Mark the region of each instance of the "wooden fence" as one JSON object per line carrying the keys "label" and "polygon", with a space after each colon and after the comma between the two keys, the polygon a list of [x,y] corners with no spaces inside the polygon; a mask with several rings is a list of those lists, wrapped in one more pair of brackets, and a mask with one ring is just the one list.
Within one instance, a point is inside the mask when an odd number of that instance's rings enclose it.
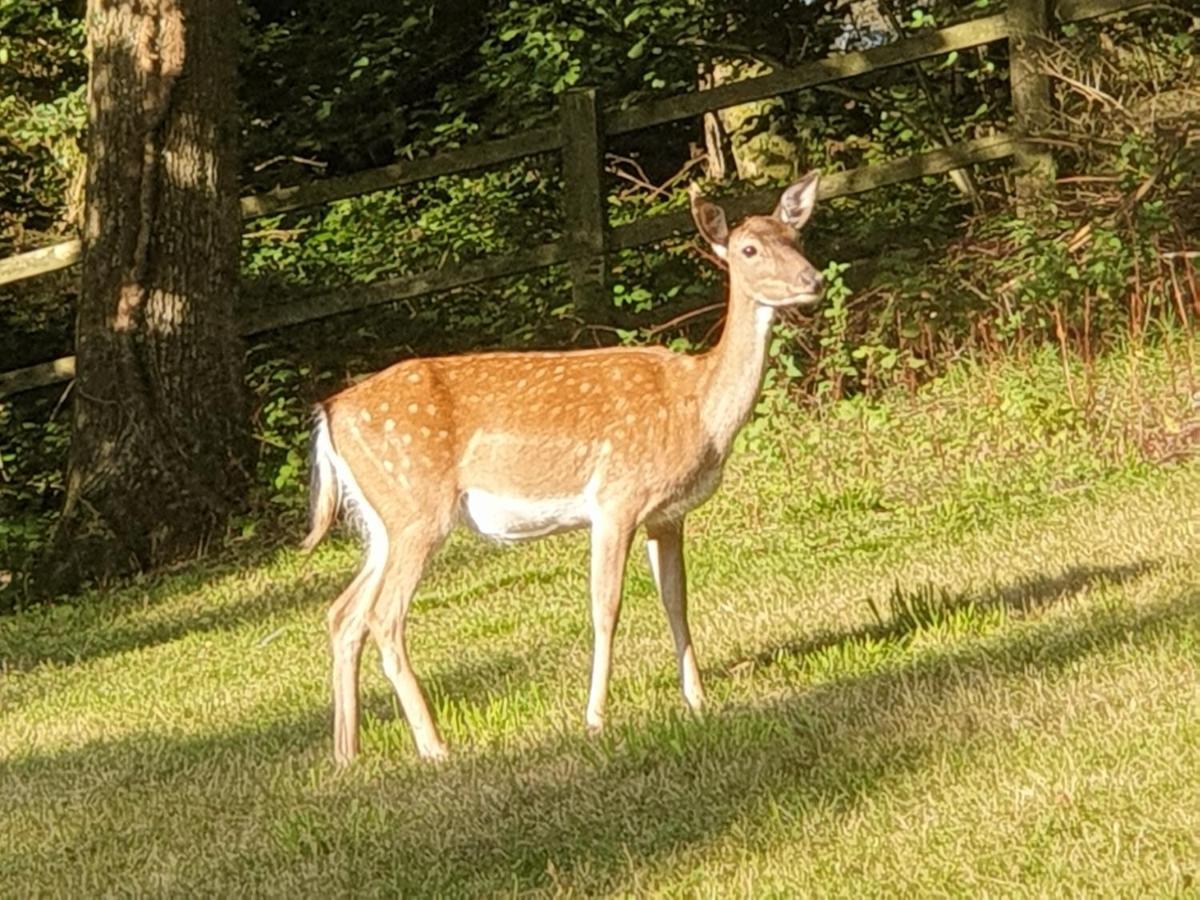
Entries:
{"label": "wooden fence", "polygon": [[[563,168],[565,232],[559,240],[481,261],[311,294],[281,306],[242,312],[239,325],[246,336],[558,264],[569,264],[575,307],[585,314],[603,310],[608,303],[605,281],[607,252],[659,241],[691,230],[687,211],[651,217],[613,228],[606,226],[602,185],[604,138],[688,118],[735,105],[810,88],[1002,40],[1009,40],[1014,118],[1012,132],[963,142],[875,165],[823,175],[820,192],[821,199],[847,195],[989,161],[1015,158],[1020,191],[1037,191],[1053,170],[1048,151],[1029,139],[1043,127],[1049,111],[1049,87],[1037,64],[1037,47],[1054,23],[1069,23],[1149,6],[1154,0],[1009,0],[1006,12],[915,35],[869,50],[838,54],[759,77],[605,113],[599,107],[594,89],[577,89],[562,95],[558,124],[424,158],[242,197],[241,208],[244,219],[320,206],[341,199],[498,164],[541,153],[561,151]],[[73,240],[0,260],[0,286],[76,265],[81,255],[80,241]],[[74,356],[0,373],[0,397],[72,379]],[[778,189],[768,188],[727,201],[727,211],[735,217],[770,206]]]}

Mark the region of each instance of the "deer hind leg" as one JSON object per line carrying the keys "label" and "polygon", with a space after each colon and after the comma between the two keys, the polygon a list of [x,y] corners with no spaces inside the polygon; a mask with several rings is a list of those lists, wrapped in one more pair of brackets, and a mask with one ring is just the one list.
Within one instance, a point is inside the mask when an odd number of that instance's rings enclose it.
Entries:
{"label": "deer hind leg", "polygon": [[613,638],[619,616],[624,570],[634,529],[632,524],[613,519],[597,518],[592,524],[590,580],[594,642],[591,680],[586,715],[588,732],[595,734],[603,729],[608,686],[611,668]]}
{"label": "deer hind leg", "polygon": [[384,576],[383,551],[372,547],[362,568],[351,583],[333,603],[327,617],[332,658],[332,684],[334,715],[334,758],[339,765],[346,765],[357,755],[359,748],[359,699],[358,684],[361,655],[367,631],[367,617],[378,593]]}
{"label": "deer hind leg", "polygon": [[406,621],[408,610],[429,558],[445,536],[447,528],[426,528],[410,525],[391,546],[387,566],[387,574],[369,621],[373,636],[380,650],[382,666],[398,697],[412,733],[419,756],[429,759],[444,759],[448,752],[431,715],[425,697],[411,665],[406,646]]}
{"label": "deer hind leg", "polygon": [[700,712],[704,704],[705,697],[687,619],[686,575],[683,551],[683,520],[647,525],[647,551],[654,580],[672,632],[679,671],[681,688],[686,704],[695,712]]}

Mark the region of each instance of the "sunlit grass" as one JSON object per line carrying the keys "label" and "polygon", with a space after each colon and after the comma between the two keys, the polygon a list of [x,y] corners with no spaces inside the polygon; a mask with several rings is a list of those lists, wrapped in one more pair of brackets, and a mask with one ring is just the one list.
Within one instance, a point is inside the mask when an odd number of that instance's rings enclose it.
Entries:
{"label": "sunlit grass", "polygon": [[1061,402],[1062,375],[1053,360],[956,372],[918,394],[794,415],[753,433],[732,462],[723,491],[689,521],[688,560],[695,636],[712,706],[701,721],[683,712],[667,630],[641,555],[630,564],[606,734],[591,741],[582,732],[590,643],[586,596],[586,541],[578,534],[504,550],[457,534],[432,567],[414,606],[409,647],[454,755],[441,767],[421,764],[372,652],[364,661],[365,724],[361,762],[341,773],[331,766],[324,609],[355,568],[359,552],[348,540],[328,543],[308,560],[286,549],[253,564],[224,561],[0,620],[0,884],[5,894],[323,894],[663,893],[673,895],[1177,894],[1195,890],[1200,871],[1200,476],[1197,462],[1148,462],[1141,437],[1189,422],[1193,377],[1152,354],[1138,361],[1136,389],[1127,356],[1095,372],[1098,400],[1085,415]]}

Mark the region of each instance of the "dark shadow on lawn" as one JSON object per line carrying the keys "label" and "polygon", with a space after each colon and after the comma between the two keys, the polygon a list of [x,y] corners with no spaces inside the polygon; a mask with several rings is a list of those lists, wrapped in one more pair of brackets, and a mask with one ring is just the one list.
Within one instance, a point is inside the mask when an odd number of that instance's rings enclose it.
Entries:
{"label": "dark shadow on lawn", "polygon": [[751,657],[733,660],[716,673],[718,677],[743,668],[748,663],[767,666],[783,657],[801,657],[845,643],[903,638],[923,628],[951,618],[958,613],[1000,609],[1011,615],[1027,615],[1074,596],[1090,587],[1105,584],[1124,584],[1145,576],[1162,566],[1159,561],[1140,561],[1110,566],[1073,566],[1056,575],[1039,574],[1019,578],[1008,584],[991,586],[982,590],[969,589],[954,591],[929,583],[906,586],[897,583],[882,604],[869,596],[864,600],[875,622],[850,631],[826,631],[772,645]]}
{"label": "dark shadow on lawn", "polygon": [[[279,613],[313,607],[333,599],[338,589],[330,576],[317,579],[311,584],[302,584],[303,579],[276,584],[233,602],[216,603],[206,608],[189,607],[186,612],[161,619],[139,620],[146,610],[168,604],[176,594],[201,589],[192,576],[162,578],[147,588],[143,597],[135,597],[136,588],[125,588],[130,600],[126,606],[118,605],[112,596],[96,597],[92,607],[85,599],[72,604],[29,610],[0,621],[0,659],[9,669],[26,670],[43,663],[72,664],[171,642],[191,634],[224,630],[267,621]],[[213,573],[212,580],[236,576],[236,569]]]}
{"label": "dark shadow on lawn", "polygon": [[[268,621],[278,614],[296,610],[313,611],[314,627],[324,630],[323,612],[352,579],[353,569],[342,573],[317,576],[309,572],[294,580],[281,581],[250,596],[202,609],[190,608],[184,613],[159,620],[141,621],[137,617],[148,609],[169,603],[176,593],[200,590],[193,573],[161,578],[146,587],[144,595],[135,599],[136,587],[122,590],[131,596],[126,607],[116,605],[112,596],[96,597],[94,608],[82,600],[75,604],[29,610],[0,620],[0,667],[12,670],[28,670],[42,663],[71,664],[168,643],[192,634],[237,628]],[[545,583],[561,577],[568,569],[559,567],[501,576],[437,602],[420,590],[412,614],[415,620],[424,612],[470,601],[525,579]],[[213,571],[211,581],[238,576],[237,567]]]}
{"label": "dark shadow on lawn", "polygon": [[[363,770],[291,793],[224,796],[211,761],[259,770],[255,785],[328,751],[327,716],[312,712],[201,739],[153,736],[151,753],[135,738],[0,765],[0,780],[21,784],[21,796],[76,783],[101,766],[121,785],[213,792],[211,802],[191,820],[163,822],[162,833],[194,853],[195,883],[174,885],[185,892],[221,882],[270,888],[272,877],[308,871],[314,892],[454,895],[560,889],[585,894],[638,891],[630,870],[650,869],[675,852],[701,846],[776,809],[795,817],[809,810],[848,810],[894,781],[932,765],[971,724],[931,730],[927,723],[964,684],[982,685],[1025,673],[1059,671],[1120,644],[1150,642],[1167,630],[1200,629],[1200,590],[1152,606],[1094,612],[1074,621],[1048,622],[1015,634],[977,640],[960,649],[815,687],[765,707],[718,710],[703,723],[670,716],[643,730],[616,727],[597,743],[573,736],[552,739],[531,751],[461,752],[442,767],[364,759]],[[64,804],[63,814],[83,818],[69,846],[57,835],[42,842],[41,869],[85,855],[94,840],[120,847],[119,823]],[[144,846],[109,861],[113,890],[148,891],[153,885],[130,880],[148,850]],[[224,827],[243,837],[214,845],[204,837]],[[156,806],[143,814],[167,816],[167,808]],[[567,753],[572,764],[556,764]]]}

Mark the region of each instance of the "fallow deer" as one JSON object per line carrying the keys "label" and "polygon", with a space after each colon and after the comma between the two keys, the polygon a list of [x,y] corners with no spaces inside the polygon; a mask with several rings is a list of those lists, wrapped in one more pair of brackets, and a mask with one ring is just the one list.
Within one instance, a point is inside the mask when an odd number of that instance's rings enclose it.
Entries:
{"label": "fallow deer", "polygon": [[627,554],[636,530],[644,526],[652,573],[673,634],[683,698],[697,712],[705,699],[688,625],[683,546],[684,516],[714,493],[736,434],[750,415],[761,387],[771,323],[780,308],[816,303],[822,292],[822,277],[797,248],[796,233],[813,212],[819,177],[814,171],[784,191],[772,216],[752,216],[730,231],[723,210],[692,191],[691,206],[697,228],[730,269],[725,331],[714,348],[697,355],[678,354],[659,347],[533,352],[494,352],[403,361],[342,391],[318,406],[314,431],[312,528],[303,545],[308,551],[321,540],[342,506],[356,516],[367,543],[365,564],[329,609],[336,761],[349,762],[359,748],[358,678],[361,653],[368,633],[374,638],[422,757],[442,758],[447,752],[409,661],[405,639],[406,614],[429,557],[458,522],[499,541],[534,538],[576,528],[590,528],[590,582],[594,645],[586,724],[592,733],[603,727],[611,657]]}

